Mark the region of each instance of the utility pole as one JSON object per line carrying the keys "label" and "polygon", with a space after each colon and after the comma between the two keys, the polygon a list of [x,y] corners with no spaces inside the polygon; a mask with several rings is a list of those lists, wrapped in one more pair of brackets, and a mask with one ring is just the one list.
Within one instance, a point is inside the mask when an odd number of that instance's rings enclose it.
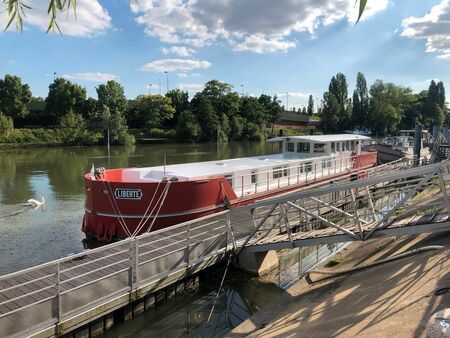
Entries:
{"label": "utility pole", "polygon": [[168,93],[169,89],[169,82],[168,71],[163,72],[166,74],[166,94]]}

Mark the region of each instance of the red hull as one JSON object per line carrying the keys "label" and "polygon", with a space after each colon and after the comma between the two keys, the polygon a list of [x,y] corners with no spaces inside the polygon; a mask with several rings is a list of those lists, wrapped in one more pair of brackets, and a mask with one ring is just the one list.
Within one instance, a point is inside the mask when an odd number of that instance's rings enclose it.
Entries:
{"label": "red hull", "polygon": [[[85,175],[85,187],[86,191],[85,212],[82,229],[88,238],[92,238],[102,242],[110,242],[115,239],[120,239],[148,231],[152,231],[211,214],[229,207],[253,203],[254,201],[295,190],[308,185],[304,182],[245,196],[245,198],[238,198],[228,182],[224,177],[211,178],[200,180],[173,182],[163,182],[159,184],[154,182],[122,182],[122,169],[106,170],[102,179],[93,180],[90,173]],[[356,156],[353,166],[355,171],[371,167],[376,164],[376,153],[367,153]],[[141,191],[136,195],[125,192],[126,197],[131,199],[123,199],[115,195],[122,190],[129,191]],[[341,173],[322,177],[321,180],[326,180],[349,173]],[[143,218],[143,215],[158,215],[156,220],[152,217]],[[161,196],[167,188],[166,197]],[[308,182],[316,184],[319,180]],[[160,196],[165,201],[158,200]]]}

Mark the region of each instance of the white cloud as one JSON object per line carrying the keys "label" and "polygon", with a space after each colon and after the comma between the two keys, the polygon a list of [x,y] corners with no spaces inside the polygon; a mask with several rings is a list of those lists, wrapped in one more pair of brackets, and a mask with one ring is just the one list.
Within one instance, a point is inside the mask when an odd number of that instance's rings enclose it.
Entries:
{"label": "white cloud", "polygon": [[430,53],[438,53],[438,57],[444,59],[450,59],[450,0],[443,0],[437,5],[432,7],[429,13],[420,18],[412,17],[407,18],[402,21],[403,30],[402,35],[409,38],[426,39],[426,51]]}
{"label": "white cloud", "polygon": [[189,74],[185,72],[181,72],[183,73],[179,73],[178,72],[177,77],[182,78],[188,78],[189,76]]}
{"label": "white cloud", "polygon": [[112,80],[116,80],[118,76],[111,74],[106,73],[90,72],[84,72],[86,73],[81,73],[65,74],[61,77],[71,80],[77,80],[95,82],[106,82]]}
{"label": "white cloud", "polygon": [[180,89],[186,91],[198,92],[202,90],[203,90],[204,86],[203,84],[191,83],[180,83],[176,86]]}
{"label": "white cloud", "polygon": [[295,42],[283,40],[279,38],[268,39],[261,35],[252,35],[246,37],[243,42],[240,43],[233,48],[234,51],[249,51],[261,54],[267,53],[271,53],[276,52],[282,50],[286,51],[287,49],[292,48],[296,46]]}
{"label": "white cloud", "polygon": [[[291,97],[296,98],[300,98],[302,99],[309,98],[310,93],[296,92],[288,92],[289,99]],[[278,93],[277,96],[280,97],[286,97],[286,92],[282,93]]]}
{"label": "white cloud", "polygon": [[[291,41],[290,35],[297,32],[308,32],[313,35],[318,27],[332,24],[340,20],[345,20],[352,24],[356,19],[358,9],[354,0],[282,0],[278,1],[268,0],[223,0],[219,1],[201,0],[140,0],[138,5],[131,2],[132,11],[136,14],[136,21],[143,26],[146,34],[159,38],[163,42],[175,44],[181,43],[198,47],[208,45],[221,40],[225,40],[229,42],[235,51],[252,51],[258,53],[284,51],[295,46],[295,42]],[[369,1],[362,20],[366,19],[387,8],[389,0]]]}
{"label": "white cloud", "polygon": [[[77,0],[76,18],[72,10],[68,13],[65,11],[57,14],[57,22],[61,30],[63,35],[69,36],[86,37],[90,37],[106,33],[111,27],[111,18],[106,10],[100,4],[97,0]],[[47,12],[48,6],[48,1],[30,0],[26,2],[32,9],[25,11],[24,24],[25,28],[29,25],[38,27],[41,31],[47,31],[49,20],[49,16]],[[0,26],[5,28],[7,21],[7,13],[4,12],[0,14]]]}
{"label": "white cloud", "polygon": [[188,71],[194,69],[204,68],[208,68],[211,66],[211,62],[206,61],[191,59],[159,59],[161,60],[156,60],[148,63],[144,65],[140,68],[141,71],[158,72],[162,72],[166,71],[170,72],[179,71]]}
{"label": "white cloud", "polygon": [[171,46],[173,47],[165,48],[161,48],[161,52],[166,55],[169,54],[174,54],[181,57],[188,57],[195,53],[195,51],[194,49],[182,46]]}

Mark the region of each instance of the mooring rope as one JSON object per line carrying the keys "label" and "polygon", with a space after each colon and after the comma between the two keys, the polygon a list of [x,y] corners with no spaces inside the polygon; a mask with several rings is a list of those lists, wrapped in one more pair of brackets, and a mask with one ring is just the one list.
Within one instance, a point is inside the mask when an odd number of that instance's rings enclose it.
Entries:
{"label": "mooring rope", "polygon": [[[117,210],[115,209],[113,201],[110,199],[115,199],[110,196],[110,192],[112,195],[112,189],[110,185],[109,185],[109,189],[107,189],[107,193],[108,199],[115,214],[116,215],[120,225],[128,237],[131,237],[131,233],[128,228],[121,214],[120,215],[120,210]],[[106,187],[105,180],[102,177],[101,180],[105,189],[106,189]],[[108,184],[109,184],[109,181],[106,181]]]}
{"label": "mooring rope", "polygon": [[149,214],[145,217],[144,221],[140,226],[140,227],[136,229],[134,233],[137,235],[145,226],[150,218],[151,218],[153,214],[160,202],[163,197],[164,193],[165,192],[167,188],[167,183],[159,195],[158,199],[156,200],[154,205]]}
{"label": "mooring rope", "polygon": [[[155,190],[151,200],[149,203],[147,208],[144,213],[143,217],[142,217],[132,235],[134,237],[135,237],[141,227],[142,222],[143,223],[147,216],[147,214],[151,206],[156,195],[162,180],[160,180]],[[148,216],[150,217],[153,212],[153,208],[152,210]],[[156,203],[155,204],[156,206]]]}
{"label": "mooring rope", "polygon": [[166,188],[163,194],[163,198],[160,203],[159,208],[156,213],[151,224],[147,230],[147,232],[150,232],[156,220],[163,205],[168,194],[169,189],[172,182],[170,181],[168,181],[165,188]]}

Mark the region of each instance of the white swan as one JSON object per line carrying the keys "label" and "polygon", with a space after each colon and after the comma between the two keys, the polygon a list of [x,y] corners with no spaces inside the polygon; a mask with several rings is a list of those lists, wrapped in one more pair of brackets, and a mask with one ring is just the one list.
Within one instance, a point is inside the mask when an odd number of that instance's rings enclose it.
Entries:
{"label": "white swan", "polygon": [[41,201],[39,201],[35,199],[31,199],[27,200],[27,204],[33,207],[39,207],[45,204],[46,204],[45,195],[43,192],[41,195]]}

